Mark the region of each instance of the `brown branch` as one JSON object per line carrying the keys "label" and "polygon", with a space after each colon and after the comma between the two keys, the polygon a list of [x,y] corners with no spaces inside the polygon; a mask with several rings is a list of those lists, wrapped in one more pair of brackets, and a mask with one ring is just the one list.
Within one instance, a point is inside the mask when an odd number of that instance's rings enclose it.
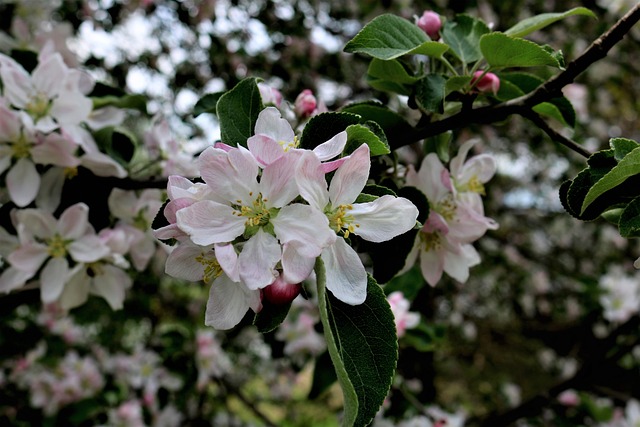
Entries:
{"label": "brown branch", "polygon": [[633,8],[588,47],[583,54],[568,64],[564,70],[541,85],[533,91],[520,97],[495,105],[481,107],[461,112],[417,129],[412,138],[408,138],[404,145],[408,145],[426,138],[440,134],[447,131],[461,128],[473,123],[480,124],[486,124],[501,121],[514,114],[526,115],[534,106],[562,95],[562,88],[574,81],[576,77],[597,61],[605,57],[611,48],[621,41],[630,30],[640,19],[640,3]]}

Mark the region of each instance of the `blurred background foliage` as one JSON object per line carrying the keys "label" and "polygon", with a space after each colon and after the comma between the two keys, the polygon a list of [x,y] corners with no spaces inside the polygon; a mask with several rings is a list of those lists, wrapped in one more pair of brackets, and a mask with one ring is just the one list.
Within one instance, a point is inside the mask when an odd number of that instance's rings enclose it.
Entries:
{"label": "blurred background foliage", "polygon": [[[498,174],[487,186],[485,213],[500,224],[476,245],[483,259],[463,286],[446,277],[433,289],[413,270],[385,286],[413,295],[412,310],[422,313],[428,331],[401,339],[398,377],[386,408],[386,417],[402,419],[433,403],[451,412],[463,410],[473,422],[503,412],[573,376],[595,354],[602,353],[603,338],[616,326],[603,318],[598,281],[616,265],[639,281],[631,263],[640,255],[638,244],[618,237],[616,228],[601,220],[583,224],[565,213],[558,200],[558,186],[585,166],[584,158],[550,141],[544,133],[519,116],[497,124],[466,126],[453,134],[452,153],[468,138],[479,138],[478,151],[495,154],[499,165]],[[367,57],[342,53],[341,48],[365,23],[382,13],[394,13],[411,20],[429,8],[450,19],[455,13],[470,13],[503,31],[527,16],[585,6],[597,13],[598,20],[575,16],[531,35],[534,40],[562,50],[568,62],[577,56],[595,39],[606,30],[635,2],[547,0],[479,1],[330,0],[324,1],[174,0],[56,0],[44,8],[54,21],[70,23],[77,38],[69,45],[84,66],[104,83],[149,97],[149,113],[170,116],[175,133],[198,144],[211,144],[218,136],[213,115],[191,116],[193,105],[203,94],[225,91],[247,76],[261,77],[291,101],[304,89],[312,89],[331,111],[358,100],[379,99],[415,122],[419,116],[401,99],[371,89],[366,83]],[[268,423],[250,409],[253,405],[278,425],[334,425],[340,405],[339,390],[332,388],[314,401],[307,401],[312,360],[299,365],[283,354],[283,342],[272,333],[261,336],[246,321],[230,333],[216,333],[234,367],[209,385],[205,393],[193,390],[197,375],[194,359],[196,332],[204,328],[202,319],[207,291],[199,284],[180,283],[151,274],[138,277],[123,311],[113,312],[99,300],[73,311],[74,321],[90,330],[90,339],[76,348],[83,353],[98,345],[112,353],[135,350],[137,344],[155,350],[165,367],[183,378],[183,388],[166,391],[166,400],[183,398],[191,411],[183,425],[246,425]],[[610,137],[640,138],[638,122],[640,83],[640,32],[636,27],[608,56],[583,73],[565,93],[578,112],[576,131],[557,128],[591,151],[606,148]],[[603,363],[574,388],[622,404],[631,397],[640,398],[640,359],[637,329],[618,344],[632,348],[621,362]],[[2,359],[8,361],[45,340],[51,352],[58,340],[36,321],[39,309],[21,305],[13,311],[0,311]],[[523,425],[583,425],[598,412],[586,406],[581,411],[550,400]],[[33,426],[24,390],[0,388],[0,417]],[[0,30],[12,34],[12,18],[27,12],[30,1],[0,2]],[[107,422],[105,409],[115,397],[103,394],[76,411],[96,412],[91,422]],[[68,408],[55,419],[40,419],[41,425],[65,425],[73,410]],[[416,143],[399,154],[410,160],[423,149]],[[142,132],[140,117],[134,115],[129,122]],[[542,77],[549,77],[549,70],[534,70]]]}

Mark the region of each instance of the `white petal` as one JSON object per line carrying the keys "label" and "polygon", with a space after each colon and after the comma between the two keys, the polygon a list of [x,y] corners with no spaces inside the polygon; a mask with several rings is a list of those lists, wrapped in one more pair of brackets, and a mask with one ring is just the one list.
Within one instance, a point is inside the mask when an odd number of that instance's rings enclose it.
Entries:
{"label": "white petal", "polygon": [[83,304],[87,301],[89,293],[90,279],[86,273],[86,269],[83,268],[71,276],[66,285],[59,299],[60,307],[66,310],[74,308]]}
{"label": "white petal", "polygon": [[430,286],[435,286],[442,276],[444,269],[444,262],[442,258],[442,253],[439,251],[429,250],[431,251],[421,251],[420,256],[420,265],[423,277]]}
{"label": "white petal", "polygon": [[12,201],[19,207],[24,207],[30,204],[35,198],[38,192],[40,184],[40,177],[32,161],[27,158],[21,158],[9,171],[6,177],[6,184]]}
{"label": "white petal", "polygon": [[342,153],[347,142],[347,135],[346,131],[342,131],[336,135],[326,142],[319,145],[313,149],[313,153],[320,159],[318,160],[325,161],[331,159]]}
{"label": "white petal", "polygon": [[176,216],[178,226],[185,232],[190,235],[192,241],[197,244],[202,246],[206,246],[217,243],[223,243],[232,241],[244,232],[245,228],[246,218],[237,215],[235,210],[229,206],[224,205],[213,201],[203,200],[181,209],[177,211]]}
{"label": "white petal", "polygon": [[111,265],[104,265],[100,267],[104,270],[102,273],[93,278],[93,285],[90,289],[90,293],[100,296],[106,300],[110,307],[114,310],[122,309],[125,296],[125,290],[130,287],[132,283],[132,278],[126,272],[121,269]]}
{"label": "white petal", "polygon": [[26,281],[33,277],[33,273],[27,272],[10,267],[3,271],[0,275],[0,292],[8,293],[15,289],[19,288],[26,284]]}
{"label": "white petal", "polygon": [[89,225],[88,219],[89,207],[83,203],[76,203],[65,210],[61,215],[59,219],[57,229],[64,238],[74,239],[78,238],[86,233]]}
{"label": "white petal", "polygon": [[44,303],[48,303],[56,301],[63,291],[65,284],[69,276],[69,267],[66,259],[57,257],[49,260],[43,269],[40,274],[41,292],[41,298]]}
{"label": "white petal", "polygon": [[412,202],[404,198],[385,195],[371,202],[355,204],[349,214],[353,216],[355,229],[354,233],[369,241],[376,242],[383,242],[404,233],[414,227],[418,214],[418,210]]}
{"label": "white petal", "polygon": [[304,151],[296,167],[296,181],[298,186],[298,190],[301,196],[313,207],[322,211],[329,203],[329,193],[324,173],[321,168],[320,160],[311,152]]}
{"label": "white petal", "polygon": [[48,248],[43,244],[33,242],[29,242],[19,247],[8,256],[8,260],[11,265],[20,270],[29,273],[33,276],[42,265],[50,256],[48,252]]}
{"label": "white petal", "polygon": [[167,258],[164,272],[173,277],[191,281],[199,281],[203,279],[204,273],[204,265],[195,259],[208,253],[212,257],[215,255],[210,251],[205,251],[205,248],[191,244],[188,241],[175,246]]}
{"label": "white petal", "polygon": [[353,203],[364,187],[368,179],[370,167],[370,160],[369,147],[365,144],[363,144],[355,150],[336,171],[334,176],[331,181],[329,188],[331,202],[333,207],[337,207],[340,205]]}
{"label": "white petal", "polygon": [[231,243],[226,244],[215,244],[215,256],[220,266],[227,276],[229,276],[233,281],[238,282],[240,281],[239,270],[238,255],[234,247]]}
{"label": "white petal", "polygon": [[257,134],[247,139],[247,145],[250,151],[254,156],[260,165],[264,167],[274,162],[285,154],[284,148],[276,141],[265,135]]}
{"label": "white petal", "polygon": [[285,282],[290,283],[300,283],[309,277],[313,270],[315,262],[315,258],[302,256],[298,250],[300,245],[304,243],[292,242],[284,245],[281,262],[282,266],[282,277]]}
{"label": "white petal", "polygon": [[287,120],[282,117],[280,111],[274,107],[267,107],[259,113],[255,127],[255,134],[263,134],[278,142],[290,143],[294,141],[295,134],[291,126]]}
{"label": "white petal", "polygon": [[237,325],[242,319],[249,308],[248,298],[243,289],[243,285],[232,281],[227,276],[223,275],[214,281],[210,289],[209,298],[207,302],[205,317],[205,325],[211,326],[217,329],[225,330],[230,329]]}
{"label": "white petal", "polygon": [[324,250],[321,255],[326,271],[326,286],[336,298],[350,305],[357,305],[362,303],[366,300],[367,280],[366,271],[358,255],[346,242],[343,238],[338,238],[335,243]]}
{"label": "white petal", "polygon": [[273,282],[278,274],[275,270],[275,266],[281,257],[281,248],[276,238],[259,228],[257,233],[248,240],[244,245],[238,259],[240,276],[241,280],[249,289],[253,290],[265,287]]}
{"label": "white petal", "polygon": [[69,253],[74,260],[78,262],[83,262],[87,263],[96,261],[105,257],[110,254],[111,250],[102,242],[98,236],[92,234],[88,234],[75,240],[69,244],[68,249]]}
{"label": "white petal", "polygon": [[298,249],[303,256],[314,258],[320,255],[322,249],[330,245],[337,240],[336,234],[329,226],[329,222],[326,216],[320,211],[310,206],[296,203],[282,208],[276,217],[271,220],[276,234],[281,243],[297,242],[303,244],[298,246]]}
{"label": "white petal", "polygon": [[264,168],[260,182],[260,187],[263,197],[267,199],[266,206],[273,207],[281,207],[286,205],[299,195],[298,187],[294,178],[297,161],[299,156],[291,154],[285,155]]}

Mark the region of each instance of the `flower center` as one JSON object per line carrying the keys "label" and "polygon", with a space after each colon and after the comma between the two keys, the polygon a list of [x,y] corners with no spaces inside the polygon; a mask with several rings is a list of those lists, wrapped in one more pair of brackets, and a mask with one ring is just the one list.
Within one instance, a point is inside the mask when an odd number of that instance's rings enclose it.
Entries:
{"label": "flower center", "polygon": [[445,198],[438,203],[433,209],[439,214],[447,221],[452,221],[455,217],[457,206],[453,198],[453,194],[448,194]]}
{"label": "flower center", "polygon": [[65,257],[67,253],[66,245],[67,247],[68,242],[63,239],[60,235],[56,234],[47,242],[48,246],[48,252],[50,256],[55,257]]}
{"label": "flower center", "polygon": [[27,104],[25,109],[27,112],[36,122],[46,116],[47,116],[51,107],[51,101],[46,94],[38,93],[30,99],[30,100]]}
{"label": "flower center", "polygon": [[468,182],[456,187],[460,192],[464,192],[468,191],[477,193],[483,196],[486,196],[485,188],[483,184],[476,175],[473,175]]}
{"label": "flower center", "polygon": [[24,134],[21,134],[19,138],[13,143],[11,147],[13,152],[13,157],[17,159],[25,158],[29,158],[31,155],[30,151],[32,146],[32,142],[28,141]]}
{"label": "flower center", "polygon": [[422,246],[424,251],[427,252],[440,249],[442,246],[442,237],[441,233],[437,232],[424,232],[424,231],[419,234],[421,241]]}
{"label": "flower center", "polygon": [[214,256],[208,256],[203,252],[195,258],[197,262],[204,266],[204,270],[203,281],[208,284],[212,283],[215,279],[221,275],[223,271],[220,265],[217,260]]}
{"label": "flower center", "polygon": [[329,220],[330,227],[338,233],[343,232],[344,234],[344,238],[348,238],[351,233],[354,233],[356,228],[360,227],[360,225],[354,222],[354,217],[348,213],[354,208],[350,203],[345,205],[341,205],[336,209],[332,211],[330,210],[326,213]]}
{"label": "flower center", "polygon": [[297,135],[295,135],[293,141],[287,142],[289,141],[278,141],[278,144],[282,146],[285,152],[287,152],[291,149],[293,148],[297,148],[299,145],[299,141]]}

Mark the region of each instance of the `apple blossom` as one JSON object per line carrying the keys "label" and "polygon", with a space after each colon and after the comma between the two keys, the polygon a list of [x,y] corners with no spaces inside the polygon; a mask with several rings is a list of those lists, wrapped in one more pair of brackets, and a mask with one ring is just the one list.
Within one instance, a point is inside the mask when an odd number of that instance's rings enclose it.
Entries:
{"label": "apple blossom", "polygon": [[387,301],[389,302],[394,317],[398,338],[404,335],[406,330],[416,327],[420,321],[420,317],[419,313],[409,312],[410,302],[405,298],[403,293],[399,291],[391,292],[387,297]]}
{"label": "apple blossom", "polygon": [[[259,113],[255,126],[255,134],[247,139],[247,146],[262,168],[282,157],[287,151],[298,149],[299,140],[289,122],[281,116],[280,111],[274,107],[267,107]],[[343,151],[347,141],[347,135],[344,131],[337,134],[327,141],[319,145],[312,150],[318,157],[323,162],[336,157]],[[338,161],[325,164],[325,173],[334,170],[342,161]]]}
{"label": "apple blossom", "polygon": [[294,110],[299,117],[305,118],[311,116],[315,112],[318,105],[318,102],[312,91],[308,89],[305,89],[298,95],[294,102]]}
{"label": "apple blossom", "polygon": [[354,249],[345,242],[351,233],[371,242],[381,242],[386,241],[411,229],[416,223],[418,210],[410,201],[404,198],[385,195],[367,203],[355,203],[356,199],[363,189],[369,176],[370,162],[369,147],[362,143],[344,162],[337,170],[328,187],[319,159],[311,153],[304,153],[296,169],[296,176],[301,195],[312,207],[325,214],[329,221],[329,228],[340,236],[335,242],[324,249],[321,256],[325,264],[327,277],[327,287],[337,298],[346,303],[354,305],[361,304],[366,298],[367,275],[362,262]]}

